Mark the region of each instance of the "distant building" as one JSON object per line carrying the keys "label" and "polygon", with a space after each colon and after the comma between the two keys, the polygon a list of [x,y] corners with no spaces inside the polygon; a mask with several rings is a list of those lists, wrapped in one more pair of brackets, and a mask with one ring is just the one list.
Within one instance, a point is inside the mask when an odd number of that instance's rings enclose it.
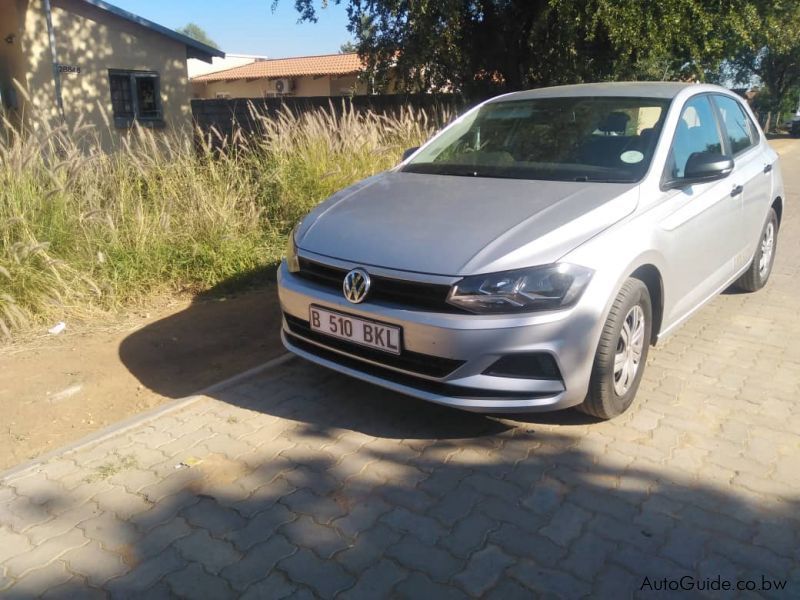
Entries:
{"label": "distant building", "polygon": [[356,53],[337,54],[261,60],[190,78],[194,98],[253,98],[286,96],[305,97],[326,97],[367,94],[367,85],[358,78],[364,70],[364,65]]}
{"label": "distant building", "polygon": [[109,148],[137,122],[152,129],[187,128],[191,126],[190,90],[187,72],[187,58],[209,62],[225,56],[223,52],[99,0],[0,0],[0,103],[2,115],[16,125],[26,123],[35,126],[43,119],[74,125],[79,120],[97,127],[104,147]]}
{"label": "distant building", "polygon": [[187,60],[188,74],[190,80],[196,77],[245,65],[258,61],[267,60],[267,56],[226,53],[225,57],[214,57],[210,63],[199,59],[191,59]]}

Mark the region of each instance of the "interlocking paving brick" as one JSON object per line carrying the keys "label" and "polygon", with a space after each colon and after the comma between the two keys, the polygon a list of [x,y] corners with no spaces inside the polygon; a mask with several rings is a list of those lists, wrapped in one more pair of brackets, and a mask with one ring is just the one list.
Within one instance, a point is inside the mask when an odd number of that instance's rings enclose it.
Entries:
{"label": "interlocking paving brick", "polygon": [[71,580],[74,576],[68,572],[63,562],[59,561],[54,561],[29,571],[11,587],[3,591],[3,597],[9,600],[26,600],[30,598],[35,598]]}
{"label": "interlocking paving brick", "polygon": [[509,568],[509,573],[524,585],[538,594],[549,594],[566,598],[577,598],[588,595],[591,591],[591,585],[581,580],[572,574],[557,570],[542,567],[529,560],[522,559]]}
{"label": "interlocking paving brick", "polygon": [[340,536],[335,529],[316,523],[310,516],[302,515],[295,520],[281,526],[278,531],[292,543],[299,547],[306,547],[313,550],[317,555],[324,559],[329,559],[336,553],[349,547],[351,544]]}
{"label": "interlocking paving brick", "polygon": [[32,547],[31,541],[29,536],[20,534],[5,528],[0,527],[0,565],[9,558],[28,552]]}
{"label": "interlocking paving brick", "polygon": [[402,565],[410,570],[418,571],[424,573],[434,581],[445,583],[463,568],[463,561],[456,558],[443,549],[425,543],[410,535],[406,535],[400,542],[389,547],[385,554],[396,560]]}
{"label": "interlocking paving brick", "polygon": [[417,600],[423,598],[434,598],[444,600],[459,600],[467,598],[467,595],[456,587],[444,585],[433,581],[424,574],[415,572],[395,587],[392,597],[399,598],[405,600]]}
{"label": "interlocking paving brick", "polygon": [[104,512],[94,518],[81,522],[78,526],[79,530],[83,531],[88,539],[99,541],[105,548],[113,551],[117,551],[121,548],[132,545],[139,539],[140,535],[138,531],[128,522],[120,520],[110,513]]}
{"label": "interlocking paving brick", "polygon": [[382,522],[401,533],[407,533],[411,534],[426,544],[433,545],[446,534],[445,528],[436,520],[430,517],[411,512],[404,508],[397,508],[381,517]]}
{"label": "interlocking paving brick", "polygon": [[496,529],[499,525],[480,513],[475,513],[458,522],[438,543],[456,557],[465,558],[483,545],[492,530]]}
{"label": "interlocking paving brick", "polygon": [[292,581],[306,585],[311,588],[323,598],[332,598],[335,594],[348,588],[353,585],[355,579],[338,564],[333,561],[322,560],[309,550],[301,548],[295,553],[280,562],[281,569],[286,572]]}
{"label": "interlocking paving brick", "polygon": [[243,527],[229,532],[224,535],[225,539],[231,542],[242,552],[247,551],[253,546],[269,539],[273,536],[280,526],[291,522],[299,517],[281,505],[276,505],[271,509],[265,510],[249,520]]}
{"label": "interlocking paving brick", "polygon": [[123,598],[141,596],[145,595],[150,596],[150,589],[168,574],[183,568],[187,565],[187,561],[178,555],[174,549],[170,548],[160,554],[137,565],[126,574],[120,577],[111,580],[105,585],[105,589],[110,593],[113,598]]}
{"label": "interlocking paving brick", "polygon": [[473,597],[481,597],[502,578],[506,568],[514,563],[515,559],[503,552],[498,546],[488,545],[487,547],[473,554],[463,571],[452,579]]}
{"label": "interlocking paving brick", "polygon": [[290,556],[298,550],[281,535],[273,535],[265,542],[255,546],[239,561],[222,570],[220,575],[228,581],[237,591],[244,592],[250,585],[263,579],[271,573],[279,561]]}
{"label": "interlocking paving brick", "polygon": [[574,539],[578,537],[583,526],[591,519],[592,514],[570,503],[564,503],[552,516],[548,524],[540,530],[541,534],[549,538],[557,544],[563,546],[568,546]]}
{"label": "interlocking paving brick", "polygon": [[381,560],[368,568],[360,574],[356,583],[353,587],[345,591],[340,597],[352,600],[371,600],[379,598],[389,598],[393,587],[407,576],[409,573],[392,562],[385,560]]}
{"label": "interlocking paving brick", "polygon": [[344,566],[348,571],[356,573],[361,572],[376,562],[392,547],[400,541],[403,535],[381,523],[378,523],[367,531],[360,534],[353,546],[335,555],[335,561]]}
{"label": "interlocking paving brick", "polygon": [[288,579],[278,572],[272,572],[265,578],[250,586],[244,594],[240,596],[241,600],[261,600],[266,598],[275,599],[281,599],[289,597],[292,593],[298,591],[298,587],[288,581]]}
{"label": "interlocking paving brick", "polygon": [[300,513],[313,516],[315,520],[325,524],[329,524],[334,520],[347,514],[346,508],[329,497],[320,497],[306,487],[295,491],[281,498],[280,502],[294,512]]}
{"label": "interlocking paving brick", "polygon": [[382,498],[370,497],[364,499],[360,499],[350,502],[349,510],[341,517],[333,521],[331,524],[348,537],[355,538],[363,532],[373,528],[375,524],[381,516],[392,510],[391,505],[387,504]]}
{"label": "interlocking paving brick", "polygon": [[242,555],[230,544],[224,541],[212,538],[206,530],[195,530],[189,535],[180,538],[174,546],[185,559],[200,564],[209,574],[217,574],[224,568],[240,560]]}
{"label": "interlocking paving brick", "polygon": [[219,537],[241,528],[246,525],[247,521],[236,512],[236,511],[223,507],[213,500],[204,498],[199,502],[190,506],[182,511],[184,517],[192,526],[203,528],[207,530],[212,534]]}
{"label": "interlocking paving brick", "polygon": [[178,517],[153,528],[138,540],[131,552],[126,552],[124,558],[134,563],[138,563],[153,557],[159,554],[172,545],[178,543],[180,539],[188,535],[193,531],[183,518]]}
{"label": "interlocking paving brick", "polygon": [[228,598],[233,599],[239,597],[230,587],[225,580],[208,574],[198,563],[192,563],[183,569],[172,573],[167,576],[165,582],[178,597],[187,598],[212,598],[222,600]]}
{"label": "interlocking paving brick", "polygon": [[60,557],[68,566],[71,571],[80,574],[94,587],[100,587],[108,580],[122,575],[128,571],[129,567],[125,565],[119,555],[103,550],[98,542],[94,541],[86,545],[72,550]]}
{"label": "interlocking paving brick", "polygon": [[66,534],[54,537],[24,553],[16,555],[2,564],[7,575],[18,578],[27,572],[47,565],[71,549],[90,543],[80,530],[73,530]]}

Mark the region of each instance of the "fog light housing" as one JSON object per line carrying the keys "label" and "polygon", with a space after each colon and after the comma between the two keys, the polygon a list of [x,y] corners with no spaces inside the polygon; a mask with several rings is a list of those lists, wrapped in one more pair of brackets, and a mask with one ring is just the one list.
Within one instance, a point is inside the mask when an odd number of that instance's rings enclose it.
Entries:
{"label": "fog light housing", "polygon": [[546,352],[531,352],[527,353],[518,353],[506,355],[500,358],[485,370],[482,374],[498,377],[528,379],[561,380],[561,375],[554,357]]}

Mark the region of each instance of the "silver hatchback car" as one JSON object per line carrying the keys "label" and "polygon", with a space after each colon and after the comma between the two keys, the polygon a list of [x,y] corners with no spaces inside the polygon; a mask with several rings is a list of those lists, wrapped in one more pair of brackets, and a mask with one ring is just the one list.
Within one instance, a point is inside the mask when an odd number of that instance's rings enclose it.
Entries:
{"label": "silver hatchback car", "polygon": [[631,406],[643,373],[650,345],[665,337],[705,303],[733,283],[747,291],[759,290],[769,279],[785,201],[777,154],[769,147],[747,104],[723,87],[674,83],[610,83],[556,87],[509,94],[487,101],[456,120],[394,168],[338,192],[314,209],[296,228],[278,274],[285,346],[296,354],[349,375],[426,400],[477,412],[517,412],[561,409],[574,406],[600,418],[613,418]]}

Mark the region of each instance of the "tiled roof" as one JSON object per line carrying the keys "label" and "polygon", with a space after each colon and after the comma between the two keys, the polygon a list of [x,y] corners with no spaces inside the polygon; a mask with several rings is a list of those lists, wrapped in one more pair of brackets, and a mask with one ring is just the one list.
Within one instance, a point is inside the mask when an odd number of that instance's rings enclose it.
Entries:
{"label": "tiled roof", "polygon": [[321,75],[341,75],[357,73],[363,71],[363,63],[356,53],[297,57],[263,60],[225,70],[199,76],[192,79],[193,82],[207,82],[225,80],[280,78]]}

